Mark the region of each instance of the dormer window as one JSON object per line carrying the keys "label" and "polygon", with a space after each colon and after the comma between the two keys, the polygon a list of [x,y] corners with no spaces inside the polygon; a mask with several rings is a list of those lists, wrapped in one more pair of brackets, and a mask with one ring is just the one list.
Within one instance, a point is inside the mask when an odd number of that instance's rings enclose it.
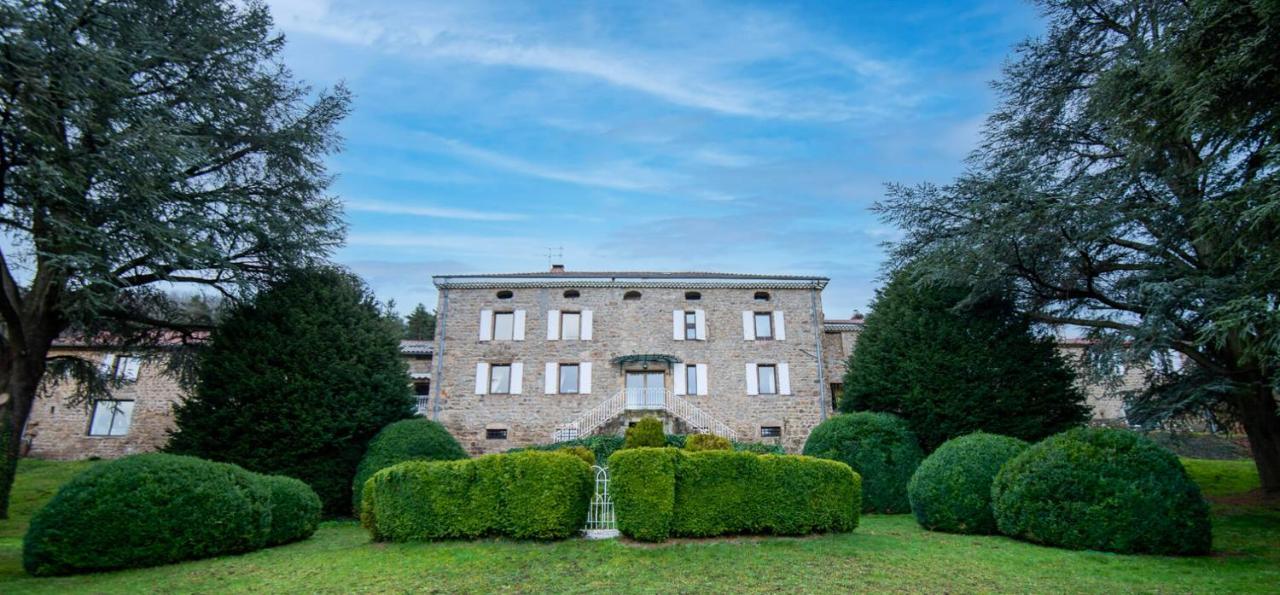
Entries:
{"label": "dormer window", "polygon": [[633,291],[628,291],[624,294],[623,299],[628,301],[639,300],[641,297],[641,293],[638,291],[631,290]]}
{"label": "dormer window", "polygon": [[754,301],[770,301],[771,297],[768,292],[761,291],[754,294]]}
{"label": "dormer window", "polygon": [[503,291],[498,291],[496,295],[497,299],[504,300],[513,299],[513,292],[509,290],[501,290]]}
{"label": "dormer window", "polygon": [[571,289],[567,290],[563,293],[563,297],[569,299],[575,299],[580,297],[580,291]]}

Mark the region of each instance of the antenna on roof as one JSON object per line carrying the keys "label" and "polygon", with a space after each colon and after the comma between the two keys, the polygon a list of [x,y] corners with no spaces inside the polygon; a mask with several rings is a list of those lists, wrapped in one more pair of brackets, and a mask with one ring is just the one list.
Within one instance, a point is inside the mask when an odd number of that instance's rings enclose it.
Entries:
{"label": "antenna on roof", "polygon": [[563,261],[563,246],[556,247],[546,247],[547,252],[546,254],[549,266],[562,265]]}

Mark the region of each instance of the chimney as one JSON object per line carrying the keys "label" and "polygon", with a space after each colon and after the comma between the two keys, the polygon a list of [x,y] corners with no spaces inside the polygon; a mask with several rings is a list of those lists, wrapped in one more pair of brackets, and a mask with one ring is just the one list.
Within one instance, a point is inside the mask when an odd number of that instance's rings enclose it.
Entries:
{"label": "chimney", "polygon": [[859,311],[855,310],[852,315],[851,320],[860,322],[864,319],[864,315]]}
{"label": "chimney", "polygon": [[562,264],[552,264],[550,271],[553,274],[565,274],[565,266]]}

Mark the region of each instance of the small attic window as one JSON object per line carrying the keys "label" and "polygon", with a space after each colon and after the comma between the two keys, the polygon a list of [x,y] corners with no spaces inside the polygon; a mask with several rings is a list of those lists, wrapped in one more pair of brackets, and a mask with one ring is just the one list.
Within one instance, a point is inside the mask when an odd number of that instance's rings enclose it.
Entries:
{"label": "small attic window", "polygon": [[497,292],[496,297],[504,300],[513,298],[513,292],[509,290],[504,290]]}
{"label": "small attic window", "polygon": [[692,301],[701,299],[701,294],[698,292],[691,291],[685,293],[685,299]]}
{"label": "small attic window", "polygon": [[641,297],[641,293],[638,291],[631,290],[633,291],[628,291],[624,294],[623,299],[626,300],[639,300]]}
{"label": "small attic window", "polygon": [[754,300],[759,301],[770,301],[771,297],[769,293],[761,291],[754,294]]}
{"label": "small attic window", "polygon": [[571,289],[564,291],[563,296],[564,298],[573,299],[580,297],[580,291]]}

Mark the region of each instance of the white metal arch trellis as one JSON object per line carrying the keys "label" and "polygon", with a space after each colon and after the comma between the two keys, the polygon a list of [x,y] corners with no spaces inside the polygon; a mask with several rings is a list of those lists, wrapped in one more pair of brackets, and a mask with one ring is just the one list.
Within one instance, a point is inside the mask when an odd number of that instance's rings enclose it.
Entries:
{"label": "white metal arch trellis", "polygon": [[608,539],[618,537],[619,533],[617,527],[613,504],[608,492],[609,477],[607,468],[599,466],[591,467],[595,472],[595,492],[590,505],[584,535],[589,539]]}

